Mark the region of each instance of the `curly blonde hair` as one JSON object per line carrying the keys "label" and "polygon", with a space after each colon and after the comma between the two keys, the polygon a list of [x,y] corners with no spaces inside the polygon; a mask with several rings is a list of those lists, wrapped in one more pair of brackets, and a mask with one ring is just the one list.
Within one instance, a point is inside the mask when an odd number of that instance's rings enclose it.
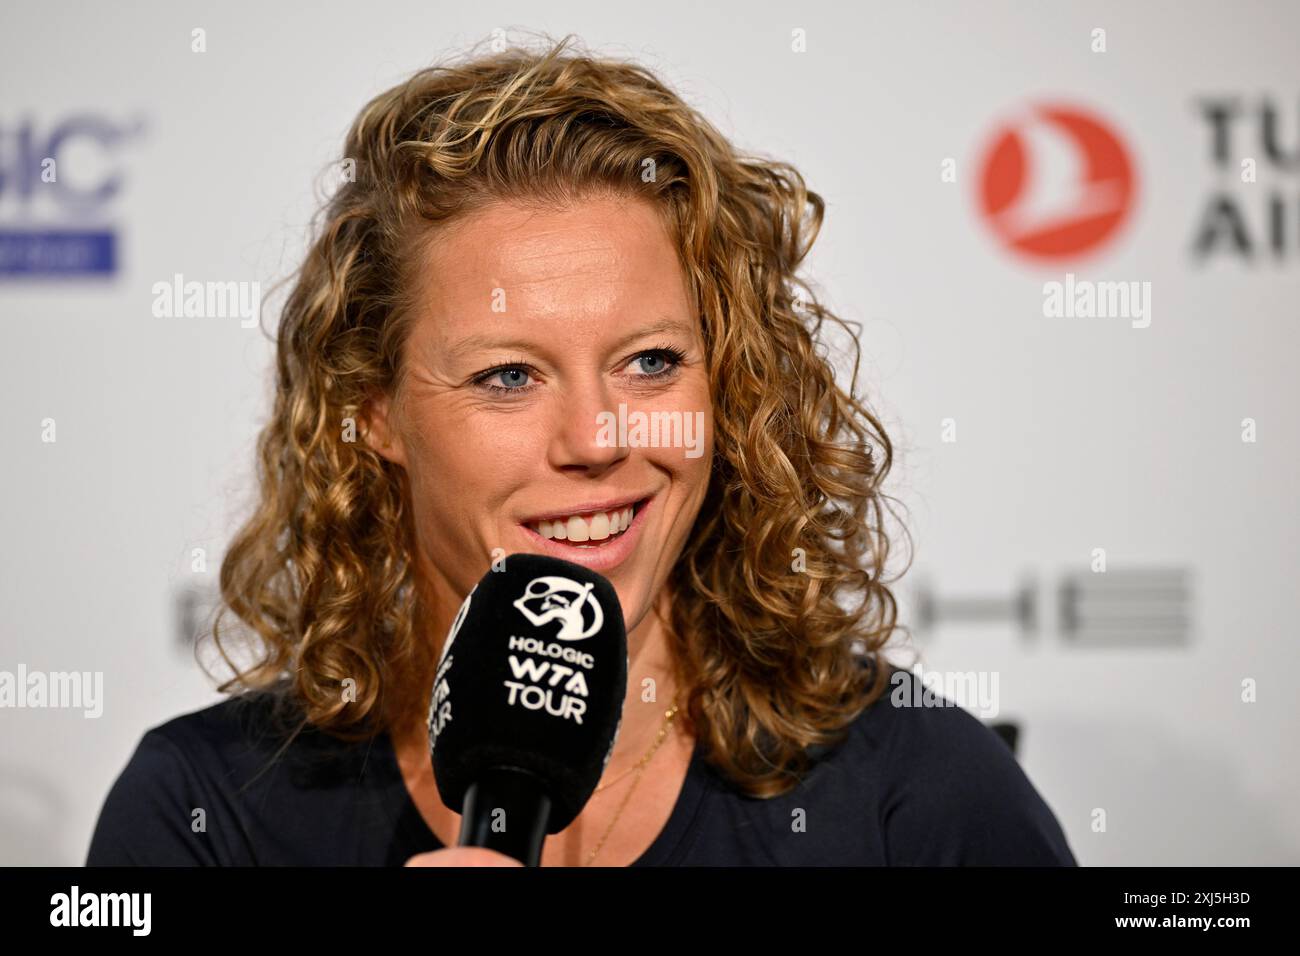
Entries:
{"label": "curly blonde hair", "polygon": [[[701,116],[643,67],[575,51],[570,36],[534,51],[518,46],[425,69],[368,102],[350,129],[343,156],[356,166],[328,202],[284,307],[278,330],[274,410],[258,441],[260,501],[223,558],[220,576],[222,606],[210,634],[234,676],[219,686],[223,693],[286,687],[307,724],[346,740],[364,739],[424,712],[434,661],[421,628],[421,589],[413,579],[414,536],[405,471],[346,433],[372,395],[398,388],[417,249],[438,225],[497,199],[560,204],[602,192],[650,198],[668,223],[700,314],[713,404],[716,452],[706,499],[669,582],[674,594],[669,633],[684,689],[683,710],[713,765],[749,796],[772,796],[789,790],[809,765],[811,750],[835,745],[855,716],[883,694],[889,679],[882,652],[896,625],[896,605],[886,577],[888,497],[880,490],[894,451],[877,419],[855,396],[860,354],[853,333],[853,381],[845,392],[818,346],[825,320],[848,329],[795,273],[821,228],[825,204],[791,165],[741,154]],[[223,645],[222,622],[229,611],[239,618],[252,663],[237,665]],[[351,678],[355,700],[339,692]]]}

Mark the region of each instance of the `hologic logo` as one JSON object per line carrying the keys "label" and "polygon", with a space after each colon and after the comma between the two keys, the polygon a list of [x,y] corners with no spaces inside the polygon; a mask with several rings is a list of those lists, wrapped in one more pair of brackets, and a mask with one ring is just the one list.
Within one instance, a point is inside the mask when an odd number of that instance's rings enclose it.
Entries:
{"label": "hologic logo", "polygon": [[979,164],[979,203],[982,216],[996,235],[1010,248],[1026,258],[1056,262],[1092,254],[1112,240],[1133,209],[1136,191],[1136,175],[1131,153],[1114,129],[1096,116],[1073,106],[1055,104],[1032,106],[1027,115],[996,130]]}
{"label": "hologic logo", "polygon": [[122,143],[141,133],[142,124],[117,124],[94,114],[78,114],[44,129],[29,119],[14,125],[0,123],[0,277],[111,274],[118,270],[117,233],[108,219],[113,203],[122,190],[126,177],[115,156]]}
{"label": "hologic logo", "polygon": [[[534,626],[539,627],[557,619],[563,622],[556,638],[571,641],[582,640],[598,633],[603,624],[603,612],[599,603],[591,593],[594,584],[581,584],[562,576],[542,576],[531,581],[520,598],[512,603]],[[589,608],[591,621],[584,625],[585,609]]]}

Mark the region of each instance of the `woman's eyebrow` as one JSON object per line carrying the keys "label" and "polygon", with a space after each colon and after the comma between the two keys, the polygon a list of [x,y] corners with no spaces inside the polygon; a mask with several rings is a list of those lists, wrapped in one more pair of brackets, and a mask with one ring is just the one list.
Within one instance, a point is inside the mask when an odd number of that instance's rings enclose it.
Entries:
{"label": "woman's eyebrow", "polygon": [[[538,340],[523,338],[498,338],[489,334],[480,334],[464,338],[448,349],[448,354],[455,358],[481,349],[542,350]],[[689,324],[679,319],[665,319],[642,328],[622,337],[611,346],[612,350],[617,350],[636,340],[649,336],[670,333],[689,335],[693,332]]]}

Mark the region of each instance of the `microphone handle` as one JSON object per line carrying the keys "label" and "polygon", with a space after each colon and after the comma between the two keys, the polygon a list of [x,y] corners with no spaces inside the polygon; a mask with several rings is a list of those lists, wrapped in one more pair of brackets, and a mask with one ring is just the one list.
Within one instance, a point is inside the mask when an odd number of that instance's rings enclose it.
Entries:
{"label": "microphone handle", "polygon": [[458,845],[488,848],[512,857],[527,866],[538,866],[551,810],[551,801],[538,777],[528,771],[514,767],[500,767],[487,770],[466,790]]}

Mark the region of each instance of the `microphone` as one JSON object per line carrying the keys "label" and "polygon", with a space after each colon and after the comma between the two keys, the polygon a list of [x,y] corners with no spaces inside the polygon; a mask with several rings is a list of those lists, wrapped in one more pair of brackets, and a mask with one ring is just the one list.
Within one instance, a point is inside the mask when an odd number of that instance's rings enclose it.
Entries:
{"label": "microphone", "polygon": [[459,610],[440,653],[429,711],[429,738],[435,779],[443,804],[462,815],[459,846],[487,847],[537,867],[545,834],[562,831],[575,819],[592,795],[614,748],[625,700],[629,662],[623,613],[614,587],[605,577],[580,565],[548,556],[517,554],[505,558],[503,570],[490,570],[469,593]]}

